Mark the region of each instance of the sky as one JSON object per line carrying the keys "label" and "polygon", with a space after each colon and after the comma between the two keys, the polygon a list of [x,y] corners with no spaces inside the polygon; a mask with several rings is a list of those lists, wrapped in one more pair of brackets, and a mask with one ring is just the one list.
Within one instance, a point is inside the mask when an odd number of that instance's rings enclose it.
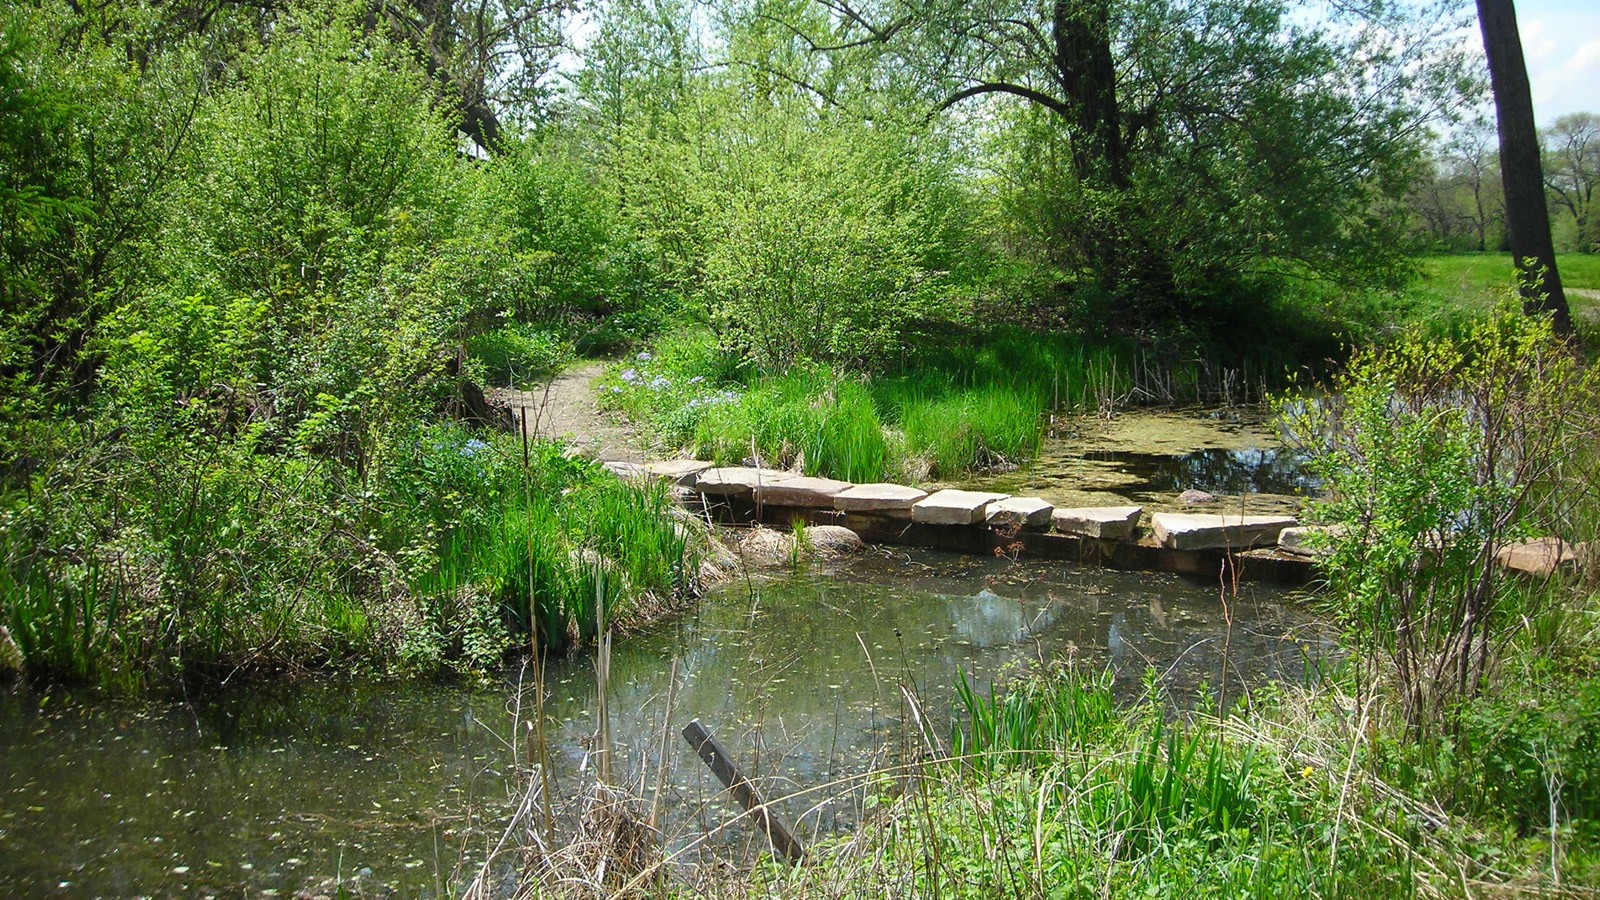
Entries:
{"label": "sky", "polygon": [[1533,95],[1535,117],[1542,127],[1563,115],[1576,112],[1600,113],[1600,0],[1516,0],[1517,17]]}

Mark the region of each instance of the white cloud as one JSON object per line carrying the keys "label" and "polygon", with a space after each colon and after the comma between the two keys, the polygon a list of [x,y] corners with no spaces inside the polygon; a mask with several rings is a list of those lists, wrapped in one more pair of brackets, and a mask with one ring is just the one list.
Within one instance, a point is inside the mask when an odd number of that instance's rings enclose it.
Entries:
{"label": "white cloud", "polygon": [[1600,11],[1533,13],[1519,23],[1537,117],[1541,124],[1547,124],[1565,114],[1581,111],[1600,112],[1600,36]]}

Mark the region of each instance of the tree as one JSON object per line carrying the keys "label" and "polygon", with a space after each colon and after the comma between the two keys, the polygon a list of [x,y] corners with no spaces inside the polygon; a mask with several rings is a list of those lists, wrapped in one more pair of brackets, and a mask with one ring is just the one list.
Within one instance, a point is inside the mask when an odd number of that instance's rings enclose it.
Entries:
{"label": "tree", "polygon": [[1479,120],[1459,130],[1445,146],[1445,159],[1450,166],[1452,179],[1458,186],[1463,202],[1459,218],[1471,231],[1475,239],[1473,248],[1481,252],[1488,249],[1488,230],[1503,218],[1503,199],[1496,188],[1498,163],[1494,145],[1494,132],[1485,121]]}
{"label": "tree", "polygon": [[1545,133],[1546,155],[1545,184],[1557,206],[1566,210],[1573,218],[1576,225],[1577,249],[1581,252],[1600,252],[1600,217],[1596,216],[1595,196],[1600,184],[1600,116],[1590,113],[1577,113],[1561,117]]}
{"label": "tree", "polygon": [[1550,314],[1557,335],[1568,336],[1573,332],[1570,314],[1558,272],[1550,229],[1530,87],[1520,40],[1513,0],[1476,0],[1496,109],[1507,226],[1525,312],[1532,314]]}
{"label": "tree", "polygon": [[495,153],[503,148],[501,116],[509,109],[524,115],[537,115],[548,92],[547,78],[555,67],[555,58],[566,46],[560,26],[576,8],[575,0],[479,0],[361,0],[369,4],[369,21],[389,23],[392,38],[408,47],[436,85],[444,104],[453,111],[456,127],[485,149]]}
{"label": "tree", "polygon": [[[1393,223],[1373,214],[1380,198],[1400,196],[1420,156],[1422,124],[1452,100],[1462,68],[1445,46],[1449,16],[1426,22],[1381,9],[1349,29],[1304,27],[1276,0],[1056,0],[1043,4],[1008,0],[815,0],[826,13],[821,29],[794,15],[784,22],[807,52],[838,64],[866,62],[864,83],[910,93],[930,108],[976,128],[1024,124],[1020,137],[1064,154],[1065,177],[1041,203],[1058,230],[1051,252],[1054,267],[1096,284],[1137,327],[1194,315],[1241,273],[1286,263],[1337,277],[1369,280],[1394,271],[1400,261]],[[1018,105],[1039,111],[1039,117],[1018,117]]]}

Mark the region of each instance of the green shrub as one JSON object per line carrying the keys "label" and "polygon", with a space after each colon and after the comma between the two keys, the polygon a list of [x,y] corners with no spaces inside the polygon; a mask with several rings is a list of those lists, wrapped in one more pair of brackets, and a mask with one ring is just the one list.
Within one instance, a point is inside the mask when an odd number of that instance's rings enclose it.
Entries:
{"label": "green shrub", "polygon": [[788,123],[752,123],[757,139],[745,145],[724,182],[726,197],[709,221],[701,297],[715,328],[747,359],[770,372],[807,361],[857,369],[871,367],[898,350],[906,327],[936,295],[941,276],[924,265],[935,236],[926,229],[932,184],[939,174],[914,163],[892,137],[865,127],[829,123],[800,128]]}
{"label": "green shrub", "polygon": [[1408,725],[1418,738],[1453,718],[1459,703],[1478,694],[1510,627],[1517,621],[1519,592],[1512,591],[1494,557],[1499,549],[1520,537],[1561,532],[1573,503],[1593,496],[1594,485],[1573,477],[1566,461],[1578,459],[1600,432],[1593,407],[1600,376],[1579,368],[1569,349],[1553,337],[1548,323],[1507,306],[1473,326],[1460,342],[1431,341],[1414,332],[1386,350],[1357,352],[1326,400],[1282,400],[1287,428],[1311,454],[1311,466],[1329,488],[1329,498],[1314,505],[1319,518],[1345,526],[1330,537],[1331,556],[1326,566],[1331,613],[1349,630],[1355,647],[1369,666],[1369,682],[1394,684]]}
{"label": "green shrub", "polygon": [[491,383],[501,386],[524,386],[552,376],[571,355],[572,349],[568,343],[550,331],[523,325],[507,325],[473,337],[468,341],[467,350],[470,357],[482,366]]}

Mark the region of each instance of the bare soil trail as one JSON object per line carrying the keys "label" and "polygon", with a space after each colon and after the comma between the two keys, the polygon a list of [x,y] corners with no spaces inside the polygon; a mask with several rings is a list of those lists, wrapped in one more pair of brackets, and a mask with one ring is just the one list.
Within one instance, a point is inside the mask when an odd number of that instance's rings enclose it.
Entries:
{"label": "bare soil trail", "polygon": [[521,421],[529,436],[559,440],[580,451],[608,461],[643,462],[649,458],[646,450],[647,442],[630,427],[620,415],[598,409],[596,383],[607,365],[601,361],[586,361],[563,372],[541,389],[527,391],[496,389],[488,392],[491,402],[509,409],[515,419]]}

